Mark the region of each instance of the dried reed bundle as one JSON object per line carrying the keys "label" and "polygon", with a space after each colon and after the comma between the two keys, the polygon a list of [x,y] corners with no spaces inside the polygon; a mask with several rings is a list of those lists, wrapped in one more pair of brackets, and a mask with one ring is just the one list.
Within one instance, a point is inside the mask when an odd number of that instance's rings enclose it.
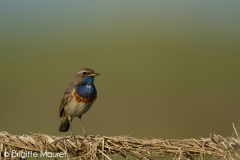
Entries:
{"label": "dried reed bundle", "polygon": [[[224,159],[229,160],[236,159],[240,159],[238,154],[240,146],[239,138],[232,137],[227,138],[211,133],[209,138],[189,139],[179,140],[143,139],[139,139],[126,136],[101,137],[97,136],[96,137],[92,136],[85,137],[79,136],[75,136],[76,140],[72,136],[61,137],[51,136],[43,134],[21,135],[23,136],[13,135],[6,132],[0,132],[0,147],[1,157],[15,158],[18,159],[33,156],[33,154],[43,154],[43,156],[47,156],[58,157],[57,153],[66,153],[66,159],[111,159],[118,154],[127,159],[127,157],[133,157],[137,159],[153,159],[157,157],[173,157],[173,159],[202,159],[206,156],[210,156],[214,159]],[[17,158],[16,153],[26,153]],[[15,154],[10,154],[14,151]]]}

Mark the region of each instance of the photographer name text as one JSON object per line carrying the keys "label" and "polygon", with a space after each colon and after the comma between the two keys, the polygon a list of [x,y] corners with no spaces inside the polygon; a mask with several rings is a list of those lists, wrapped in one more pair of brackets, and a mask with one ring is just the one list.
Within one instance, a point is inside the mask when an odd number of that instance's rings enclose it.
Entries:
{"label": "photographer name text", "polygon": [[14,158],[22,158],[35,157],[33,158],[40,157],[53,158],[57,158],[66,157],[67,155],[67,153],[65,152],[50,152],[44,151],[46,152],[41,151],[39,152],[29,151],[19,152],[21,151],[12,150],[11,152],[7,152],[7,151],[4,152],[4,156],[5,158],[9,157]]}

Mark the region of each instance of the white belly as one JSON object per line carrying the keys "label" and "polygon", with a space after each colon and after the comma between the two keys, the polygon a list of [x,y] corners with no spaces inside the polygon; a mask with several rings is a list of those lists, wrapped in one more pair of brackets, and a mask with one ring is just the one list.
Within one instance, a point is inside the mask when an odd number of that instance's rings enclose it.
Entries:
{"label": "white belly", "polygon": [[73,118],[73,117],[77,117],[84,114],[85,113],[90,109],[93,103],[94,102],[87,104],[86,104],[82,102],[78,103],[74,100],[73,99],[70,103],[69,102],[67,106],[66,104],[64,111]]}

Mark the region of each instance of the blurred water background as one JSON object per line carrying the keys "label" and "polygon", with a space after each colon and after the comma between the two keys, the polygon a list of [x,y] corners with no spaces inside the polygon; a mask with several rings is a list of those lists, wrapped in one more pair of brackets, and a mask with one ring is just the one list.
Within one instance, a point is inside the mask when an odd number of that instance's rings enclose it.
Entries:
{"label": "blurred water background", "polygon": [[[14,1],[0,1],[0,4],[0,101],[0,131],[6,131],[12,134],[18,134],[43,133],[58,136],[69,135],[70,132],[63,134],[58,131],[60,120],[58,110],[63,93],[69,84],[74,72],[83,67],[89,67],[102,74],[94,80],[98,91],[98,99],[88,113],[83,116],[83,120],[87,134],[106,136],[127,135],[139,138],[153,138],[174,139],[208,137],[211,132],[225,136],[231,136],[233,132],[232,123],[238,128],[240,127],[240,22],[240,1],[144,1],[140,0],[126,1],[43,1]],[[73,130],[75,134],[83,135],[79,120],[73,119]]]}

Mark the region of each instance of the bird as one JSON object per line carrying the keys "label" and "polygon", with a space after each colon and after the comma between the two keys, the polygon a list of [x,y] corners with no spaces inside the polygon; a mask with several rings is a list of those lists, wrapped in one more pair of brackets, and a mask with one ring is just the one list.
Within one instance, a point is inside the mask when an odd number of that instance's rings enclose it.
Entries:
{"label": "bird", "polygon": [[77,71],[72,78],[72,79],[68,87],[65,91],[64,93],[60,104],[59,113],[60,118],[62,118],[61,123],[59,127],[59,131],[62,132],[67,132],[70,127],[71,131],[71,135],[75,138],[72,130],[72,124],[71,124],[74,117],[78,117],[80,121],[83,131],[85,138],[87,135],[85,131],[83,123],[81,119],[83,114],[87,112],[90,109],[94,102],[97,98],[97,90],[94,84],[94,80],[95,76],[99,76],[101,74],[99,73],[95,73],[95,71],[89,68],[82,68]]}

